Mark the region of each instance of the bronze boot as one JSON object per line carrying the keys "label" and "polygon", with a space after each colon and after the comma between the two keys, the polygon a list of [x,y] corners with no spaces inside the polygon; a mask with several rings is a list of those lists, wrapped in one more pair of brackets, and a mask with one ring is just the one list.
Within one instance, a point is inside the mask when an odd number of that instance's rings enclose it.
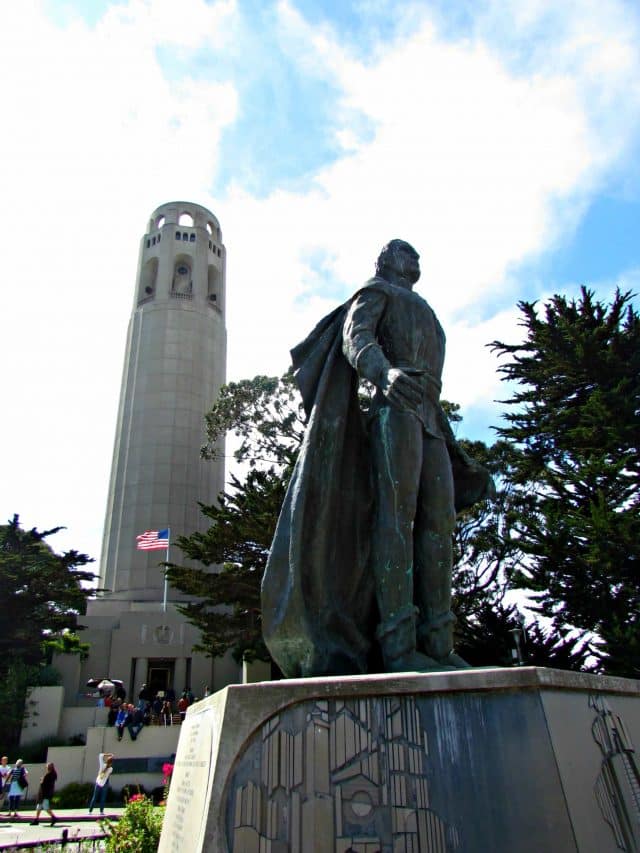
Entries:
{"label": "bronze boot", "polygon": [[411,605],[380,624],[377,629],[376,634],[382,653],[386,672],[419,672],[438,671],[451,668],[418,651],[416,647],[416,616],[415,607]]}
{"label": "bronze boot", "polygon": [[441,665],[452,669],[470,668],[470,665],[453,650],[453,628],[455,621],[455,617],[452,612],[448,612],[422,622],[418,629],[419,647],[435,659]]}

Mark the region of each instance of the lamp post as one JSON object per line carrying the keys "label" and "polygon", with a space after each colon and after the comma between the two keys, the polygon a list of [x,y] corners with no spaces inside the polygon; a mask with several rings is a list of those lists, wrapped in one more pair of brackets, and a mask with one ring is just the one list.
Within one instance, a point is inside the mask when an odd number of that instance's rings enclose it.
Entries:
{"label": "lamp post", "polygon": [[514,643],[514,647],[512,650],[512,656],[514,661],[514,665],[520,666],[524,666],[524,659],[522,641],[526,638],[525,621],[524,617],[519,611],[516,618],[519,623],[518,627],[511,628],[509,632],[512,635]]}

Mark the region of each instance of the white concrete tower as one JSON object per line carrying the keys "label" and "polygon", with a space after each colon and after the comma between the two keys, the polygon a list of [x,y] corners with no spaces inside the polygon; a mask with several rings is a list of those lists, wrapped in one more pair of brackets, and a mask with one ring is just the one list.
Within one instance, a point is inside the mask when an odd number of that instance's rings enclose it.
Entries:
{"label": "white concrete tower", "polygon": [[[100,567],[100,586],[108,590],[106,599],[145,602],[162,600],[163,576],[157,565],[165,557],[162,551],[136,551],[136,536],[144,531],[170,528],[172,541],[179,535],[206,529],[197,501],[212,502],[224,487],[224,464],[200,460],[199,451],[204,439],[204,415],[214,402],[226,375],[225,284],[225,253],[218,219],[204,207],[186,202],[171,202],[155,209],[141,242],[132,316],[128,333]],[[177,596],[170,588],[169,601]]]}

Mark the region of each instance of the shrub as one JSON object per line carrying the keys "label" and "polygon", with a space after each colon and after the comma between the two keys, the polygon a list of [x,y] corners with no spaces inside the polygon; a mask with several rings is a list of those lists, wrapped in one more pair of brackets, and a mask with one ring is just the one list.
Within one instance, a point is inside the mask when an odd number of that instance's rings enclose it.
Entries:
{"label": "shrub", "polygon": [[155,807],[150,799],[144,797],[130,800],[125,809],[118,823],[103,821],[103,826],[109,834],[107,845],[107,853],[155,853],[158,849],[164,814],[164,807]]}
{"label": "shrub", "polygon": [[74,782],[67,785],[58,792],[54,794],[52,802],[53,807],[62,808],[83,808],[88,806],[94,789],[94,784],[89,782],[79,783]]}
{"label": "shrub", "polygon": [[34,686],[58,686],[62,684],[62,678],[58,670],[53,666],[49,664],[39,668],[36,679],[34,681]]}

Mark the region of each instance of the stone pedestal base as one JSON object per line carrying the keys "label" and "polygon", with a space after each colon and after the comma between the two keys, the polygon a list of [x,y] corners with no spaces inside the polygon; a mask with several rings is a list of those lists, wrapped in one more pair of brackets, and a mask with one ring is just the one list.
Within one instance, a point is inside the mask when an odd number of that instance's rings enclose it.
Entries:
{"label": "stone pedestal base", "polygon": [[191,707],[182,728],[159,853],[393,853],[563,853],[569,851],[596,853],[640,850],[640,762],[633,746],[640,743],[640,682],[535,668],[292,680],[232,686]]}

